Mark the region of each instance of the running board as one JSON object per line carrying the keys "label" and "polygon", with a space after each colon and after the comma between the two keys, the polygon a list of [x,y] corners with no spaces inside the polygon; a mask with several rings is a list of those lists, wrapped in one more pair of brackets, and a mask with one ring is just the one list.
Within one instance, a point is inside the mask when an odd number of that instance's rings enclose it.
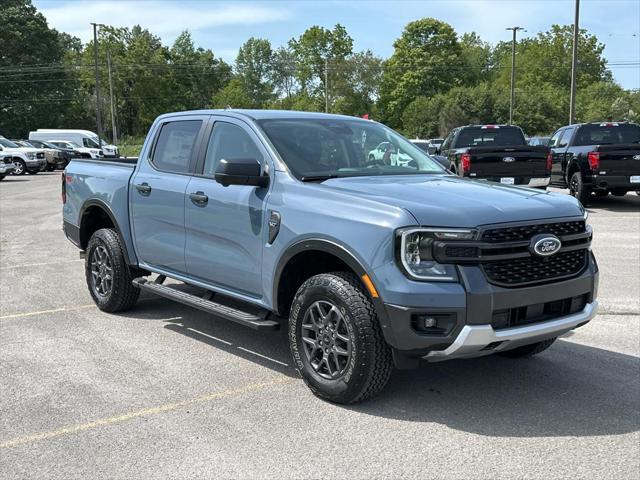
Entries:
{"label": "running board", "polygon": [[133,280],[133,284],[140,289],[203,311],[210,313],[214,315],[249,327],[258,330],[262,329],[275,330],[279,328],[279,322],[268,319],[269,312],[265,310],[258,313],[251,313],[204,298],[167,286],[155,281],[150,281],[145,278],[137,278]]}

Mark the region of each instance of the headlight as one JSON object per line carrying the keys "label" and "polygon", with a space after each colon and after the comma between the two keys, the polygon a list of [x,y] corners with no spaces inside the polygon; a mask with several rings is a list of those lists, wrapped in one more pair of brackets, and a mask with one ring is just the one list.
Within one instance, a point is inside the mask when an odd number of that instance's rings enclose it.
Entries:
{"label": "headlight", "polygon": [[26,154],[28,159],[34,159],[36,158],[36,154],[32,152],[29,152]]}
{"label": "headlight", "polygon": [[476,231],[459,229],[415,228],[399,230],[399,249],[398,254],[400,262],[406,273],[413,279],[433,281],[457,281],[457,275],[455,265],[437,263],[433,257],[433,242],[440,240],[452,241],[459,240],[473,240]]}

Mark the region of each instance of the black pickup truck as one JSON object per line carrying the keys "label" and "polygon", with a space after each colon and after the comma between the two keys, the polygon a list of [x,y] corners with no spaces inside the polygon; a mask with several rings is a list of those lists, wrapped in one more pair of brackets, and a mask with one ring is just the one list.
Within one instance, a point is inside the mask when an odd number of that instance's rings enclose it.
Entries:
{"label": "black pickup truck", "polygon": [[550,180],[551,157],[547,146],[529,146],[521,129],[512,125],[468,125],[453,129],[442,144],[439,153],[448,158],[451,171],[461,176],[498,182],[511,185],[546,188]]}
{"label": "black pickup truck", "polygon": [[568,186],[570,193],[584,204],[588,203],[593,194],[599,196],[606,196],[610,193],[616,196],[623,196],[630,191],[640,192],[640,125],[626,122],[597,122],[565,126],[556,130],[549,143],[553,158],[552,162],[551,183],[562,186]]}

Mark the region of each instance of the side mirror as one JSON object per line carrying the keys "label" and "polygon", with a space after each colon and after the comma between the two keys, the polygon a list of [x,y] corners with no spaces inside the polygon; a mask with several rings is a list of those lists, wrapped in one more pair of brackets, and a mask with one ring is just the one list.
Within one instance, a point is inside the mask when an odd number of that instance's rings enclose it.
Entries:
{"label": "side mirror", "polygon": [[245,185],[261,187],[266,187],[269,182],[269,177],[261,174],[261,166],[257,159],[251,158],[232,158],[230,159],[221,159],[219,164],[216,169],[215,174],[215,180],[224,186],[235,185]]}

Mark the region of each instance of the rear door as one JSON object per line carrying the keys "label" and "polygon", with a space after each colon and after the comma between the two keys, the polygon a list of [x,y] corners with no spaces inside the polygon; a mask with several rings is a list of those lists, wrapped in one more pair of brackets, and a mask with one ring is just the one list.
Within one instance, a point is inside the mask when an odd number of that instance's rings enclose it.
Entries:
{"label": "rear door", "polygon": [[205,141],[206,150],[198,168],[198,174],[192,178],[188,185],[185,204],[186,240],[186,264],[189,275],[233,292],[258,298],[263,294],[261,272],[262,256],[265,240],[264,231],[267,188],[258,188],[254,186],[238,185],[223,186],[214,179],[214,173],[221,159],[245,158],[256,158],[266,169],[268,153],[249,125],[239,119],[213,116],[213,128],[208,129]]}
{"label": "rear door", "polygon": [[209,116],[185,116],[183,117],[171,117],[159,126],[149,158],[140,158],[141,165],[134,176],[129,190],[132,228],[138,258],[147,265],[178,273],[186,273],[186,268],[184,252],[186,239],[185,230],[185,193],[193,171],[197,157],[197,147]]}

